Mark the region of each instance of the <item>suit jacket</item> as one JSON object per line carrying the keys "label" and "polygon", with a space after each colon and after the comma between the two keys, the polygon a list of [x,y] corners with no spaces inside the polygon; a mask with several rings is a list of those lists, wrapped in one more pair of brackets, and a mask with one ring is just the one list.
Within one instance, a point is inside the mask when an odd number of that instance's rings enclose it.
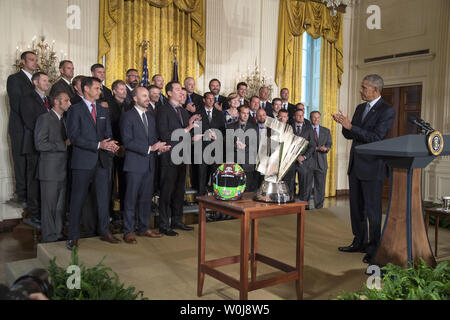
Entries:
{"label": "suit jacket", "polygon": [[35,90],[34,89],[34,85],[22,70],[18,72],[9,76],[7,80],[7,91],[9,99],[10,107],[10,115],[9,119],[8,130],[10,133],[21,132],[24,130],[23,125],[19,111],[22,97]]}
{"label": "suit jacket", "polygon": [[[289,119],[292,119],[296,110],[295,105],[294,105],[290,103],[288,103],[288,108],[287,108],[289,115]],[[282,102],[282,108],[280,109],[283,109],[283,104]]]}
{"label": "suit jacket", "polygon": [[[331,134],[329,129],[325,127],[319,126],[319,134],[318,141],[316,144],[317,147],[322,146],[324,146],[331,150],[332,145],[332,141]],[[315,150],[314,157],[315,164],[315,168],[319,169],[324,171],[328,169],[327,154],[329,150],[327,152],[323,152]],[[313,129],[313,134],[315,138],[314,129],[313,127]]]}
{"label": "suit jacket", "polygon": [[79,94],[77,93],[70,99],[71,105],[72,105],[76,104],[82,101],[83,101]]}
{"label": "suit jacket", "polygon": [[[172,147],[169,152],[165,152],[160,155],[160,162],[162,166],[169,166],[174,165],[171,159],[171,155],[175,146],[183,140],[181,137],[177,140],[172,140],[171,138],[172,132],[178,129],[186,128],[189,124],[189,114],[185,109],[181,107],[181,112],[183,123],[181,123],[177,113],[169,101],[166,104],[158,108],[156,119],[156,124],[159,135],[161,141],[165,142]],[[188,133],[186,133],[185,139],[191,139],[191,135]]]}
{"label": "suit jacket", "polygon": [[[252,141],[247,137],[245,137],[245,141],[240,140],[246,144],[245,151],[245,162],[238,161],[236,144],[236,137],[234,140],[235,158],[235,162],[239,164],[245,171],[254,171],[255,169],[256,160],[259,142],[259,138],[258,127],[249,119],[246,124],[244,131],[246,134],[249,131],[253,130],[257,138],[256,146],[251,145]],[[240,120],[232,124],[227,128],[236,130],[240,129]]]}
{"label": "suit jacket", "polygon": [[120,119],[123,113],[127,111],[126,108],[126,104],[125,100],[121,103],[117,100],[114,98],[110,101],[109,106],[109,112],[111,120],[111,124],[112,132],[114,140],[117,140],[121,145],[122,143],[120,127]]}
{"label": "suit jacket", "polygon": [[125,103],[128,104],[132,103],[133,101],[132,94],[131,96],[132,90],[129,89],[127,85],[126,87],[127,93],[127,95],[125,99]]}
{"label": "suit jacket", "polygon": [[[204,107],[200,107],[202,108],[198,108],[196,114],[200,114],[202,118],[201,122],[202,126],[202,134],[204,134],[207,130],[212,129],[214,129],[219,130],[223,137],[225,137],[225,120],[223,112],[222,112],[217,109],[213,107],[212,110],[212,118],[210,123],[208,119],[207,113]],[[204,150],[205,147],[213,141],[202,141],[203,146],[202,149]]]}
{"label": "suit jacket", "polygon": [[90,113],[87,105],[83,101],[70,107],[67,113],[67,133],[72,145],[72,151],[71,168],[75,169],[90,170],[94,168],[99,160],[103,167],[107,168],[110,164],[114,153],[99,149],[99,143],[105,139],[112,138],[112,133],[110,117],[108,109],[101,107],[98,103],[96,106],[96,124]]}
{"label": "suit jacket", "polygon": [[53,110],[50,112],[40,115],[36,122],[36,126],[34,136],[36,149],[40,152],[38,170],[38,179],[46,181],[65,181],[67,174],[67,148],[63,134],[66,130],[64,124],[60,122],[65,120],[64,119],[60,120]]}
{"label": "suit jacket", "polygon": [[[303,124],[301,132],[299,136],[309,141],[309,143],[306,149],[306,150],[301,153],[302,157],[303,156],[307,158],[303,161],[303,165],[307,167],[313,167],[314,165],[314,160],[313,158],[316,147],[316,145],[315,136],[311,125],[307,123],[305,118],[305,120]],[[293,130],[295,135],[296,133],[297,136],[296,129],[296,125],[292,123]]]}
{"label": "suit jacket", "polygon": [[[199,110],[204,107],[203,97],[200,95],[194,92],[192,95],[190,95],[192,101],[196,107],[196,110]],[[186,104],[188,103],[189,97],[188,98]]]}
{"label": "suit jacket", "polygon": [[352,121],[352,126],[351,131],[343,128],[342,132],[345,138],[353,140],[350,154],[348,174],[352,172],[361,180],[383,180],[386,175],[384,161],[376,156],[359,154],[355,152],[355,147],[359,145],[379,141],[385,139],[395,120],[395,110],[391,107],[381,98],[371,109],[362,122],[362,116],[367,103],[363,103],[357,106]]}
{"label": "suit jacket", "polygon": [[22,151],[23,154],[29,154],[37,152],[34,142],[34,132],[37,118],[42,114],[48,113],[48,110],[39,94],[34,90],[22,98],[19,111],[22,120],[24,124],[24,133]]}
{"label": "suit jacket", "polygon": [[108,88],[106,86],[102,85],[101,90],[102,91],[100,97],[100,99],[103,99],[109,103],[111,100],[112,102],[113,96],[112,91]]}
{"label": "suit jacket", "polygon": [[67,83],[64,79],[60,78],[59,80],[54,83],[50,91],[50,95],[52,98],[54,94],[58,92],[64,92],[68,94],[69,96],[69,98],[73,98],[77,94],[71,85],[67,84]]}
{"label": "suit jacket", "polygon": [[224,96],[220,95],[218,96],[218,100],[217,102],[222,105],[222,110],[225,110],[229,108],[227,101],[227,98]]}
{"label": "suit jacket", "polygon": [[[266,112],[267,116],[273,117],[272,108],[272,104],[268,101],[266,101],[266,104],[264,109]],[[262,106],[261,107],[262,109]]]}
{"label": "suit jacket", "polygon": [[120,122],[120,127],[123,144],[125,148],[125,154],[124,171],[127,172],[142,173],[155,170],[155,152],[148,153],[150,147],[155,144],[158,140],[155,121],[154,117],[148,112],[146,112],[148,123],[148,136],[144,124],[137,110],[134,108],[124,113]]}

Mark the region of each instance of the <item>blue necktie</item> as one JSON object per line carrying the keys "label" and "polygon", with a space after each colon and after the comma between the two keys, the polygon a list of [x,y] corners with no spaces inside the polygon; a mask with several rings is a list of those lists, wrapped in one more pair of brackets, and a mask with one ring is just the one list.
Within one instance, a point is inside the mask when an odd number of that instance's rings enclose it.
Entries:
{"label": "blue necktie", "polygon": [[192,102],[191,95],[188,95],[187,104],[188,102],[188,104]]}

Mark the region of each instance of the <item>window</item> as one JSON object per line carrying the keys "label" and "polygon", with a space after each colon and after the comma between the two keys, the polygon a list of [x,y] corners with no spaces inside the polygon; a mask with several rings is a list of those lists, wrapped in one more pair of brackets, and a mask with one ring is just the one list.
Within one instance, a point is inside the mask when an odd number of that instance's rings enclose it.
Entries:
{"label": "window", "polygon": [[314,39],[304,31],[303,35],[302,62],[302,83],[301,98],[302,102],[305,106],[305,118],[309,118],[309,113],[312,111],[319,110],[320,77],[321,40],[321,38]]}

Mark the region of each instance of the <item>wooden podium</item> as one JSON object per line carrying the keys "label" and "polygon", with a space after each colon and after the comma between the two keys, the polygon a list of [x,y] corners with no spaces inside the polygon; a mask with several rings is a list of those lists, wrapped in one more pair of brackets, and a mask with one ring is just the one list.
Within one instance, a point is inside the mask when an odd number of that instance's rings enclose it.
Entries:
{"label": "wooden podium", "polygon": [[[422,203],[422,170],[437,157],[432,155],[427,148],[427,137],[423,135],[406,135],[403,136],[363,145],[356,147],[356,152],[364,154],[377,155],[384,159],[391,169],[391,189],[387,214],[378,248],[374,259],[374,263],[381,266],[391,263],[404,267],[420,262],[421,257],[428,266],[435,266],[436,262],[432,252],[425,227]],[[450,134],[444,137],[444,149],[439,156],[450,155]]]}

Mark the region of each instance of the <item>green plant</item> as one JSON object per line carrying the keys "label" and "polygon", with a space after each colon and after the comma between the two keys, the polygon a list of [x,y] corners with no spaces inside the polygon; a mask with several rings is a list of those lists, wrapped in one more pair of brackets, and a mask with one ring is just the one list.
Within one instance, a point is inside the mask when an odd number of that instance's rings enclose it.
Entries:
{"label": "green plant", "polygon": [[[148,300],[143,297],[143,291],[135,292],[135,287],[131,287],[125,288],[124,284],[120,283],[118,275],[113,272],[111,268],[107,267],[103,264],[105,257],[95,266],[91,268],[87,268],[83,263],[79,264],[77,247],[74,247],[72,253],[72,260],[70,265],[77,265],[80,269],[80,277],[81,281],[80,289],[69,289],[67,285],[67,281],[71,274],[65,272],[67,270],[56,265],[56,256],[51,260],[48,269],[51,283],[54,289],[54,293],[50,300],[141,300]],[[113,273],[112,277],[109,273]]]}
{"label": "green plant", "polygon": [[424,261],[421,258],[421,262],[413,267],[404,269],[404,268],[391,264],[389,264],[382,268],[384,274],[382,278],[382,284],[381,289],[377,290],[376,288],[370,289],[365,285],[365,289],[352,293],[344,293],[337,297],[337,300],[446,300],[450,299],[450,266],[449,261],[441,262],[434,268],[427,267]]}

